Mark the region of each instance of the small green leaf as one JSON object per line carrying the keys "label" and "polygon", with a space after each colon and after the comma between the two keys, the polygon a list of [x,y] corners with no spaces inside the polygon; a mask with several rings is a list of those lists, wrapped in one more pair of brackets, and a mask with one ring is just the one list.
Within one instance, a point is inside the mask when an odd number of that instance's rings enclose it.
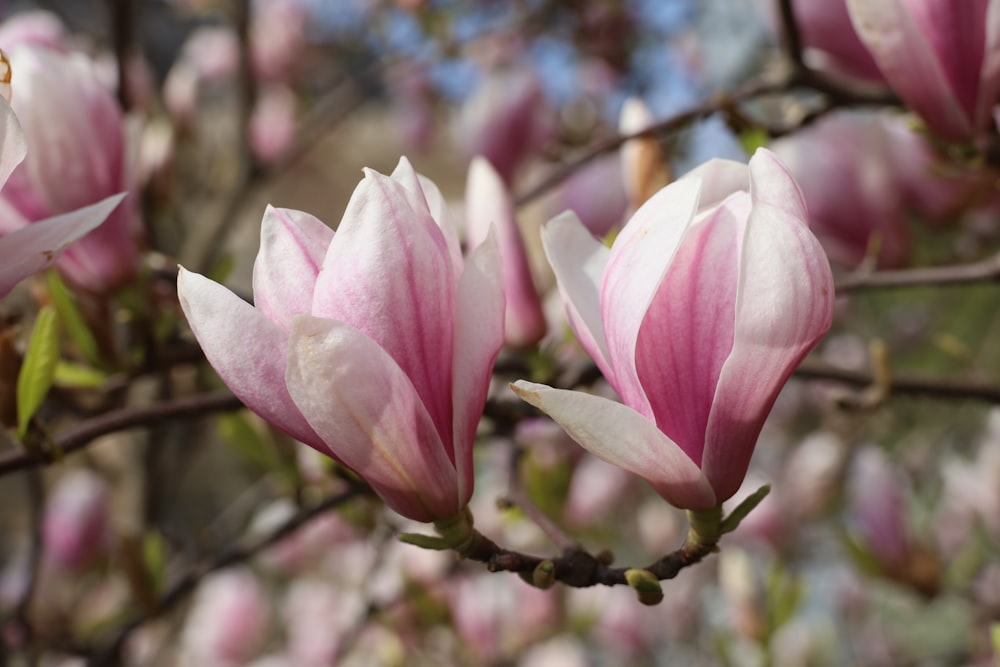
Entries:
{"label": "small green leaf", "polygon": [[100,366],[102,361],[97,343],[82,314],[65,284],[61,279],[56,271],[49,271],[47,275],[47,283],[51,300],[56,309],[63,329],[76,346],[87,361],[94,365]]}
{"label": "small green leaf", "polygon": [[741,145],[748,155],[752,155],[758,148],[767,146],[770,138],[766,130],[760,127],[756,127],[747,129],[740,133],[739,138]]}
{"label": "small green leaf", "polygon": [[735,508],[730,513],[723,521],[721,527],[720,534],[725,534],[734,531],[745,517],[770,493],[770,485],[764,485],[746,498]]}
{"label": "small green leaf", "polygon": [[23,364],[18,377],[17,388],[17,403],[18,433],[21,438],[25,436],[31,419],[39,408],[52,385],[59,356],[58,316],[53,306],[46,306],[38,314]]}
{"label": "small green leaf", "polygon": [[56,366],[54,378],[54,384],[60,387],[69,388],[100,388],[106,383],[108,376],[105,372],[86,366],[63,361],[59,361]]}
{"label": "small green leaf", "polygon": [[154,591],[160,591],[165,578],[166,564],[165,546],[162,536],[158,531],[150,531],[145,534],[143,545],[143,556],[146,572]]}

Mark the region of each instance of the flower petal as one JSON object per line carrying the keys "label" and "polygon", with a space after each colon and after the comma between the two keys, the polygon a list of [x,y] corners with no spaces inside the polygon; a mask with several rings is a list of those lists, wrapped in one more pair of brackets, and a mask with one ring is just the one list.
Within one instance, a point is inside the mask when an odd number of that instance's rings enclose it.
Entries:
{"label": "flower petal", "polygon": [[626,225],[613,244],[601,284],[600,301],[609,356],[608,361],[615,374],[609,380],[624,402],[648,418],[653,419],[652,410],[640,384],[636,367],[636,345],[642,320],[698,207],[701,178],[682,178],[665,187],[647,201]]}
{"label": "flower petal", "polygon": [[689,228],[643,320],[636,346],[636,366],[641,383],[659,428],[683,449],[696,464],[701,464],[708,420],[720,372],[733,347],[739,265],[740,242],[751,205],[749,194],[741,192],[734,194],[705,218]]}
{"label": "flower petal", "polygon": [[395,180],[367,169],[365,178],[356,189],[330,246],[316,284],[312,313],[317,316],[343,321],[365,333],[390,355],[412,381],[443,436],[452,432],[451,378],[452,323],[456,282],[452,271],[447,270],[451,261],[444,237],[425,206],[414,206],[411,193]]}
{"label": "flower petal", "polygon": [[459,498],[463,507],[471,495],[473,487],[472,448],[477,427],[481,419],[494,362],[504,342],[504,295],[501,278],[500,256],[495,238],[492,234],[466,258],[464,270],[457,289],[454,319],[455,324],[452,399],[454,407],[453,450],[458,472]]}
{"label": "flower petal", "polygon": [[328,226],[310,214],[289,209],[278,209],[268,205],[262,221],[260,249],[253,268],[253,290],[255,305],[272,321],[287,331],[294,316],[311,313],[314,288],[323,260],[334,234]]}
{"label": "flower petal", "polygon": [[702,179],[702,188],[700,193],[698,210],[703,211],[720,204],[733,192],[747,189],[749,180],[749,172],[746,164],[732,160],[719,158],[713,158],[686,173],[683,178],[696,177]]}
{"label": "flower petal", "polygon": [[546,255],[555,275],[571,327],[581,345],[593,359],[606,378],[613,377],[608,360],[608,350],[601,316],[599,294],[600,285],[610,252],[608,248],[590,234],[574,212],[567,211],[548,221],[542,228],[541,237]]}
{"label": "flower petal", "polygon": [[285,385],[286,350],[289,334],[259,311],[224,287],[196,273],[190,272],[181,267],[178,276],[178,294],[181,306],[208,360],[236,396],[253,411],[288,434],[326,454],[330,453],[324,442],[309,425],[290,397]]}
{"label": "flower petal", "polygon": [[457,483],[455,469],[445,450],[434,423],[407,375],[377,343],[353,327],[341,322],[301,315],[291,326],[286,379],[289,393],[310,424],[342,461],[367,481],[393,510],[414,520],[430,521],[455,515],[462,507],[456,494]]}
{"label": "flower petal", "polygon": [[[867,0],[847,0],[852,21],[859,36],[873,54],[887,80],[895,91],[926,121],[933,131],[945,139],[959,141],[968,138],[973,129],[971,112],[965,110],[957,97],[940,60],[941,54],[935,51],[934,46],[922,32],[912,13],[902,0],[886,0],[878,2]],[[965,39],[968,35],[962,34],[955,37]]]}
{"label": "flower petal", "polygon": [[544,336],[546,325],[539,297],[534,285],[519,227],[506,186],[488,161],[477,156],[469,166],[466,191],[466,240],[469,248],[475,248],[485,241],[492,229],[496,229],[496,237],[503,265],[502,278],[506,300],[505,333],[507,342],[516,348],[534,344]]}
{"label": "flower petal", "polygon": [[758,178],[757,168],[771,169],[770,161],[754,158],[750,164],[754,189],[751,194],[754,201],[743,242],[736,310],[735,335],[732,352],[722,369],[707,428],[705,448],[701,465],[721,501],[736,492],[743,478],[762,425],[780,390],[798,363],[825,336],[832,322],[834,295],[833,277],[824,251],[802,220],[792,217],[785,209],[768,205],[771,195],[757,192],[757,185],[768,180]]}
{"label": "flower petal", "polygon": [[124,198],[126,194],[122,193],[107,198],[93,205],[31,224],[0,238],[0,297],[5,296],[21,280],[51,265],[66,248],[101,225]]}
{"label": "flower petal", "polygon": [[706,478],[692,460],[651,422],[631,408],[614,401],[577,391],[559,390],[541,384],[519,381],[511,385],[512,390],[524,400],[546,413],[562,426],[571,437],[587,450],[606,461],[645,478],[661,496],[677,507],[689,509],[705,509],[717,504],[716,497]]}

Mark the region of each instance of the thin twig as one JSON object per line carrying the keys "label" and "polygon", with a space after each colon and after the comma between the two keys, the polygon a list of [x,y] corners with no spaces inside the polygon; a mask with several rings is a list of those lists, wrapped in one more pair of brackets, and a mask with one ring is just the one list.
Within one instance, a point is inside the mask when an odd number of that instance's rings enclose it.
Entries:
{"label": "thin twig", "polygon": [[994,282],[1000,281],[1000,253],[978,262],[954,265],[907,269],[858,272],[839,279],[836,283],[836,292],[840,294],[862,290],[900,288],[930,286],[939,287]]}
{"label": "thin twig", "polygon": [[[72,426],[53,436],[52,441],[61,454],[71,453],[83,448],[99,436],[131,428],[152,426],[158,423],[175,419],[198,417],[214,413],[236,410],[243,407],[242,402],[229,392],[217,392],[184,398],[149,406],[129,407],[110,411]],[[52,456],[43,456],[27,451],[14,451],[0,456],[0,476],[19,470],[44,466],[54,461]]]}

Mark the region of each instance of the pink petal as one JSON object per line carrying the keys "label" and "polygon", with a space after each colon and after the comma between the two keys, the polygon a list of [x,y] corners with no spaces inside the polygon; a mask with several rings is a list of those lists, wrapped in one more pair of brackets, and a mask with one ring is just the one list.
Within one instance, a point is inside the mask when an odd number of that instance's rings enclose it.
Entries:
{"label": "pink petal", "polygon": [[181,267],[178,276],[178,297],[191,327],[209,362],[237,397],[253,411],[288,434],[324,453],[330,453],[323,441],[309,425],[290,397],[285,385],[286,350],[288,343],[288,334],[259,310],[248,304],[224,287],[198,274],[190,272]]}
{"label": "pink petal", "polygon": [[917,22],[902,0],[886,0],[878,2],[867,0],[847,0],[853,23],[858,34],[871,51],[890,85],[927,123],[933,131],[948,140],[960,141],[968,138],[972,130],[973,117],[958,98],[934,46],[921,31]]}
{"label": "pink petal", "polygon": [[31,224],[0,238],[0,297],[4,296],[21,280],[51,265],[66,248],[102,224],[126,195],[122,193],[80,209]]}
{"label": "pink petal", "polygon": [[514,347],[523,347],[537,343],[545,334],[546,325],[539,297],[534,285],[518,223],[505,185],[488,161],[480,157],[475,157],[469,167],[466,192],[466,240],[469,248],[475,248],[487,238],[491,229],[495,227],[503,266],[503,282],[507,305],[505,319],[506,341]]}
{"label": "pink petal", "polygon": [[314,315],[342,321],[361,330],[389,353],[411,380],[443,435],[452,433],[451,366],[455,282],[445,239],[425,207],[413,205],[413,194],[395,180],[367,169],[365,178],[356,189],[330,246],[317,280],[312,311]]}
{"label": "pink petal", "polygon": [[374,340],[345,323],[301,315],[292,322],[286,379],[289,393],[308,421],[343,463],[363,477],[396,512],[415,520],[426,521],[453,516],[462,508],[457,492],[456,472],[421,398],[405,373]]}
{"label": "pink petal", "polygon": [[454,409],[454,458],[458,472],[459,499],[464,506],[471,495],[473,486],[472,449],[477,427],[481,418],[494,362],[504,342],[504,293],[502,288],[500,258],[495,238],[491,235],[471,253],[465,263],[465,267],[457,289],[454,319],[453,383],[452,398]]}
{"label": "pink petal", "polygon": [[261,228],[261,246],[253,268],[253,289],[255,305],[272,321],[287,331],[294,316],[311,313],[314,286],[328,248],[334,235],[331,229],[312,215],[302,212],[268,206],[264,215]]}
{"label": "pink petal", "polygon": [[610,379],[612,372],[608,360],[608,351],[600,309],[599,288],[610,252],[608,248],[591,235],[573,212],[566,211],[546,223],[542,228],[541,237],[546,255],[555,275],[571,327],[581,345],[594,360],[604,376]]}
{"label": "pink petal", "polygon": [[736,492],[743,478],[761,427],[780,390],[798,363],[825,336],[832,322],[834,294],[832,274],[823,249],[802,221],[764,202],[771,195],[757,193],[757,183],[769,181],[760,177],[759,169],[771,170],[770,160],[756,157],[750,162],[754,203],[744,236],[737,297],[735,337],[731,354],[722,369],[708,424],[702,467],[721,501]]}
{"label": "pink petal", "polygon": [[685,174],[682,178],[696,177],[701,179],[702,186],[699,198],[698,211],[705,211],[722,203],[728,196],[737,191],[746,190],[749,182],[749,172],[746,164],[728,159],[714,158],[698,166]]}
{"label": "pink petal", "polygon": [[708,420],[720,372],[733,347],[741,236],[750,208],[750,196],[743,192],[734,195],[706,218],[689,228],[643,320],[636,347],[635,362],[643,390],[650,403],[657,426],[684,450],[696,464],[701,464]]}
{"label": "pink petal", "polygon": [[524,400],[546,413],[583,447],[604,460],[645,478],[661,496],[677,507],[691,509],[705,509],[718,504],[715,495],[705,476],[686,454],[651,422],[631,408],[616,402],[581,392],[554,389],[544,385],[519,380],[510,387]]}
{"label": "pink petal", "polygon": [[600,301],[609,354],[609,363],[615,374],[609,380],[624,402],[648,418],[653,419],[651,407],[640,384],[636,367],[636,345],[642,320],[697,208],[702,181],[698,178],[684,178],[665,187],[648,200],[625,226],[613,244],[601,284]]}

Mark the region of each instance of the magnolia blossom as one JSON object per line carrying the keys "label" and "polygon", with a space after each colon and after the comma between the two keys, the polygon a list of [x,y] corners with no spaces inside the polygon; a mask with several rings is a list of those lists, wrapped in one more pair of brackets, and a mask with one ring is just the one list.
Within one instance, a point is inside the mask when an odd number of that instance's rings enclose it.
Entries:
{"label": "magnolia blossom", "polygon": [[992,111],[1000,91],[1000,0],[846,0],[855,29],[874,57],[888,83],[903,100],[924,119],[931,130],[945,139],[956,141],[967,140],[992,123]]}
{"label": "magnolia blossom", "polygon": [[[77,241],[101,224],[121,201],[123,195],[115,195],[96,204],[43,220],[30,225],[12,229],[9,225],[10,218],[0,215],[0,249],[0,297],[6,296],[15,285],[23,279],[51,265],[69,245]],[[0,188],[7,181],[11,173],[24,159],[27,151],[24,133],[6,98],[0,95]]]}
{"label": "magnolia blossom", "polygon": [[638,210],[609,249],[589,235],[572,213],[550,220],[543,231],[543,244],[558,281],[573,331],[624,403],[522,381],[513,384],[516,393],[554,418],[578,443],[602,458],[644,477],[666,500],[681,508],[702,509],[717,505],[735,493],[743,479],[759,432],[780,390],[798,362],[824,337],[832,321],[834,293],[831,271],[822,248],[808,229],[803,199],[790,175],[769,151],[759,150],[749,164],[749,193],[747,167],[730,161],[714,160],[660,191]]}
{"label": "magnolia blossom", "polygon": [[485,241],[463,262],[454,228],[448,223],[441,193],[402,159],[390,178],[368,169],[353,195],[336,233],[306,213],[269,208],[263,219],[260,250],[254,268],[254,307],[216,283],[182,269],[177,283],[181,304],[209,361],[245,404],[277,427],[355,470],[398,513],[421,522],[451,517],[467,504],[473,489],[472,444],[484,403],[493,362],[503,342],[504,301],[496,242]]}
{"label": "magnolia blossom", "polygon": [[[884,84],[883,76],[871,53],[862,42],[852,24],[845,0],[794,0],[793,5],[795,18],[805,50],[804,56],[810,65],[822,70],[867,82]],[[776,10],[777,3],[768,3],[772,10]]]}
{"label": "magnolia blossom", "polygon": [[552,124],[537,77],[527,70],[499,70],[489,75],[463,106],[457,130],[459,143],[464,146],[469,157],[480,155],[488,159],[506,183],[512,183],[517,168],[546,142],[552,133]]}
{"label": "magnolia blossom", "polygon": [[466,241],[471,249],[488,239],[492,227],[497,229],[497,239],[504,268],[503,275],[506,300],[505,337],[509,345],[520,348],[535,345],[546,333],[546,323],[539,296],[534,285],[523,240],[515,215],[512,201],[500,176],[487,160],[477,156],[469,166],[466,196]]}
{"label": "magnolia blossom", "polygon": [[108,547],[110,532],[110,500],[107,485],[98,474],[85,470],[78,470],[68,474],[59,480],[47,502],[42,527],[43,542],[46,556],[61,569],[74,570],[87,566]]}
{"label": "magnolia blossom", "polygon": [[[80,53],[63,53],[27,44],[10,50],[13,92],[11,105],[20,122],[27,147],[27,159],[12,173],[0,192],[0,231],[9,232],[101,202],[130,188],[131,178],[126,151],[125,126],[120,108],[112,95],[102,84],[93,63]],[[108,219],[65,253],[56,263],[62,273],[77,286],[99,294],[118,287],[135,275],[139,256],[134,237],[138,227],[135,207],[127,203],[115,208],[119,200],[110,208],[101,210]]]}

